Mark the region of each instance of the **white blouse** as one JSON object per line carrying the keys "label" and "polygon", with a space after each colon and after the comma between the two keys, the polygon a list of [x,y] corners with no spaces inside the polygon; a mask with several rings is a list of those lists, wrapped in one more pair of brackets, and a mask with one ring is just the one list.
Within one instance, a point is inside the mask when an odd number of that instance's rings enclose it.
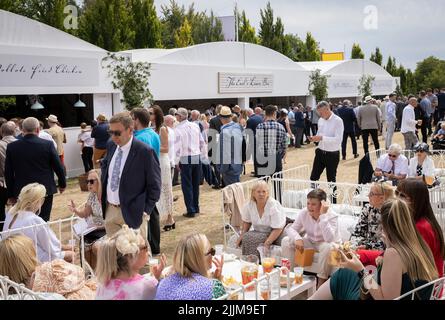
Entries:
{"label": "white blouse", "polygon": [[[435,176],[435,168],[433,160],[428,156],[427,156],[423,163],[422,168],[422,174],[425,176],[431,177]],[[418,157],[416,156],[410,159],[408,177],[417,177],[417,173]]]}
{"label": "white blouse", "polygon": [[[19,211],[17,217],[11,228],[11,232],[1,236],[6,236],[20,233],[30,238],[36,246],[37,259],[42,263],[51,261],[57,259],[64,259],[64,253],[61,249],[61,244],[54,233],[49,226],[43,219],[34,213],[29,211]],[[3,228],[3,231],[9,231],[9,226],[13,218],[12,214],[6,213],[6,217]],[[39,225],[39,226],[22,230],[15,230],[15,229],[33,226],[34,225]]]}
{"label": "white blouse", "polygon": [[241,216],[243,221],[247,223],[251,223],[255,231],[261,232],[268,233],[272,232],[272,229],[280,229],[285,227],[286,221],[286,216],[282,206],[278,201],[269,197],[266,203],[264,210],[263,216],[260,218],[255,201],[250,201],[245,205],[241,211]]}

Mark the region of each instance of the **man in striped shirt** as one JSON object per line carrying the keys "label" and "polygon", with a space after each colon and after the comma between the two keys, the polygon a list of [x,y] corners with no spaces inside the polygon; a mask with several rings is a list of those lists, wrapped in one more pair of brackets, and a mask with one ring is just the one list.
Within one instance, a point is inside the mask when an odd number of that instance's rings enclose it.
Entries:
{"label": "man in striped shirt", "polygon": [[272,105],[268,105],[265,109],[265,117],[264,122],[259,124],[256,129],[256,156],[258,164],[258,176],[267,176],[272,175],[277,172],[282,171],[282,160],[286,151],[287,134],[285,129],[281,124],[276,121],[276,115],[278,108]]}

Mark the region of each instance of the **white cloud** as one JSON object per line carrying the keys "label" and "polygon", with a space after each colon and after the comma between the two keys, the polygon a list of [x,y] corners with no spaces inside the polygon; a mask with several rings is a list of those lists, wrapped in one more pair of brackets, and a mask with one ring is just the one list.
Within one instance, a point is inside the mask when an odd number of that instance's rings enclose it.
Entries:
{"label": "white cloud", "polygon": [[[445,60],[445,43],[442,39],[445,28],[443,20],[445,13],[445,2],[440,0],[420,0],[416,1],[392,0],[355,0],[334,0],[330,1],[314,0],[270,0],[275,16],[280,16],[285,26],[285,32],[295,33],[304,38],[307,31],[311,32],[322,47],[327,51],[342,51],[346,45],[346,56],[349,56],[353,42],[358,42],[368,58],[378,45],[383,53],[385,64],[389,53],[406,67],[414,68],[417,62],[433,54]],[[176,0],[187,7],[193,2],[197,10],[212,10],[218,15],[232,15],[235,2],[226,0]],[[268,0],[238,0],[238,8],[245,11],[252,24],[258,29],[260,20],[260,9],[265,8]],[[363,11],[368,4],[376,7],[378,11],[378,30],[364,30],[363,21],[366,16]],[[168,4],[170,0],[154,0],[159,13],[161,4]]]}

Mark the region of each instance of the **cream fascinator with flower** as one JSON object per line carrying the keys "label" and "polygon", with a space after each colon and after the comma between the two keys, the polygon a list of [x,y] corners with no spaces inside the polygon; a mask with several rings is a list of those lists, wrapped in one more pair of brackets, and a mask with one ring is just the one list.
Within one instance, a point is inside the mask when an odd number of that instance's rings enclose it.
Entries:
{"label": "cream fascinator with flower", "polygon": [[131,229],[126,225],[123,225],[117,236],[116,241],[116,249],[123,255],[131,254],[132,255],[136,254],[139,250],[139,244],[140,240],[138,231]]}

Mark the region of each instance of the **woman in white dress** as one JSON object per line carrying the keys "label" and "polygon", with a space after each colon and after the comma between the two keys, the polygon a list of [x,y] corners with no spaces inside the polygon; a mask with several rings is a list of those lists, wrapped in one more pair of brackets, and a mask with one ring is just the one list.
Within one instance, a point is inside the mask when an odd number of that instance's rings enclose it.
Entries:
{"label": "woman in white dress", "polygon": [[168,129],[164,123],[164,115],[162,110],[159,106],[155,105],[150,108],[150,120],[152,124],[155,124],[154,130],[160,137],[161,146],[160,149],[161,184],[161,193],[160,198],[156,205],[160,215],[160,220],[164,225],[163,230],[168,231],[175,228],[175,222],[173,218],[173,193],[172,189],[171,166],[169,156],[169,136]]}
{"label": "woman in white dress", "polygon": [[46,193],[46,188],[42,185],[38,183],[31,183],[22,188],[17,202],[6,215],[1,238],[6,238],[10,235],[20,233],[32,239],[36,247],[37,256],[39,261],[43,263],[57,259],[63,259],[71,263],[74,258],[74,252],[70,251],[71,247],[66,245],[62,245],[59,240],[46,222],[42,218],[38,216],[45,199]]}

